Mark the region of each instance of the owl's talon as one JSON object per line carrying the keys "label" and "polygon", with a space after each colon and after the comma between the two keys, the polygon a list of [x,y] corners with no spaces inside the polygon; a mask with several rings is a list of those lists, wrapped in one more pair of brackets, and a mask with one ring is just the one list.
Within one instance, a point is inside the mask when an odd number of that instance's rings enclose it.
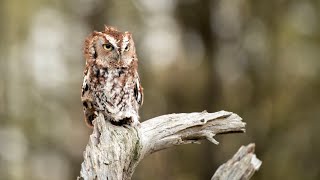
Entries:
{"label": "owl's talon", "polygon": [[132,127],[128,124],[125,124],[122,126],[128,129]]}
{"label": "owl's talon", "polygon": [[141,123],[139,121],[136,125],[136,127],[141,128]]}
{"label": "owl's talon", "polygon": [[136,127],[141,127],[141,123],[138,121],[133,121],[131,124],[131,126]]}

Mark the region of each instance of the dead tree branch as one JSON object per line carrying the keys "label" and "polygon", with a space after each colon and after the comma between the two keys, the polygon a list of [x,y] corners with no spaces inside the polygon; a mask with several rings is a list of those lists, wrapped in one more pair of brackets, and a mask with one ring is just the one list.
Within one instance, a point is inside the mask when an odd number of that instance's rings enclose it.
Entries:
{"label": "dead tree branch", "polygon": [[160,150],[168,148],[177,145],[192,143],[198,143],[202,140],[206,139],[218,145],[218,142],[214,139],[214,135],[221,134],[239,132],[245,132],[245,124],[239,116],[231,112],[221,111],[213,113],[204,112],[196,113],[191,113],[169,114],[153,118],[142,123],[140,127],[122,126],[116,126],[105,120],[101,114],[95,119],[95,126],[84,153],[84,161],[81,166],[80,179],[90,180],[94,179],[105,180],[126,180],[130,179],[137,165],[145,156]]}
{"label": "dead tree branch", "polygon": [[254,144],[250,144],[246,146],[242,146],[234,156],[229,161],[224,164],[220,166],[211,179],[212,180],[225,180],[229,179],[236,180],[246,180],[250,179],[254,172],[258,170],[260,167],[262,163],[259,159],[258,160],[255,154],[254,155],[255,146]]}

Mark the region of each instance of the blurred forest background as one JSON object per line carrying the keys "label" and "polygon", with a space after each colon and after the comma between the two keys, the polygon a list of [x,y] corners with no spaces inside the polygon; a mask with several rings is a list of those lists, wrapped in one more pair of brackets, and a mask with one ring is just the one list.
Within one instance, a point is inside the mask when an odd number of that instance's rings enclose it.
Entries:
{"label": "blurred forest background", "polygon": [[232,156],[240,146],[254,141],[257,147],[256,153],[263,162],[261,169],[252,178],[259,180],[282,179],[299,180],[320,179],[320,22],[320,0],[267,0],[261,1],[245,0],[89,0],[0,0],[0,166],[0,180],[19,180],[25,179],[40,180],[64,180],[75,179],[79,173],[82,155],[91,132],[84,123],[80,95],[80,89],[84,64],[82,49],[84,39],[93,30],[103,30],[105,24],[115,26],[122,30],[132,31],[139,58],[139,69],[145,92],[145,102],[141,112],[142,120],[156,116],[173,112],[216,111],[224,109],[239,114],[247,124],[247,133],[228,135],[216,137],[222,143],[218,146],[207,142],[176,147],[151,155],[142,161],[134,175],[134,180],[202,180],[209,179],[218,167]]}

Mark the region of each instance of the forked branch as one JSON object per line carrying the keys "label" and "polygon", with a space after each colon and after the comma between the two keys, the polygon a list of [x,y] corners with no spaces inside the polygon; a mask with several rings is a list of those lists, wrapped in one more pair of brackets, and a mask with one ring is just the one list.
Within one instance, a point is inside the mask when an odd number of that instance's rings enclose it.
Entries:
{"label": "forked branch", "polygon": [[137,165],[145,156],[160,150],[168,148],[177,145],[192,143],[199,143],[201,140],[206,139],[218,145],[218,142],[214,139],[214,135],[221,134],[239,132],[245,132],[245,124],[239,116],[231,112],[223,111],[212,113],[205,112],[193,113],[169,114],[150,119],[142,123],[139,127],[123,126],[116,126],[105,120],[101,114],[95,119],[95,125],[93,133],[90,137],[89,142],[84,153],[84,161],[82,165],[79,179],[118,180],[125,180],[130,179]]}

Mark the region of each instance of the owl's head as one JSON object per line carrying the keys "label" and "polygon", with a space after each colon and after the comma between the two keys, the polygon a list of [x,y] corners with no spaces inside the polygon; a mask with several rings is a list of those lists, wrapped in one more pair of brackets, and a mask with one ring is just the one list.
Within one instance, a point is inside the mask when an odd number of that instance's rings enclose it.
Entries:
{"label": "owl's head", "polygon": [[105,31],[101,32],[94,31],[92,34],[87,37],[85,42],[84,53],[87,63],[91,64],[95,64],[101,67],[114,68],[124,67],[128,67],[137,64],[137,60],[134,43],[130,32],[122,32],[117,30],[116,28],[112,27],[105,26]]}

